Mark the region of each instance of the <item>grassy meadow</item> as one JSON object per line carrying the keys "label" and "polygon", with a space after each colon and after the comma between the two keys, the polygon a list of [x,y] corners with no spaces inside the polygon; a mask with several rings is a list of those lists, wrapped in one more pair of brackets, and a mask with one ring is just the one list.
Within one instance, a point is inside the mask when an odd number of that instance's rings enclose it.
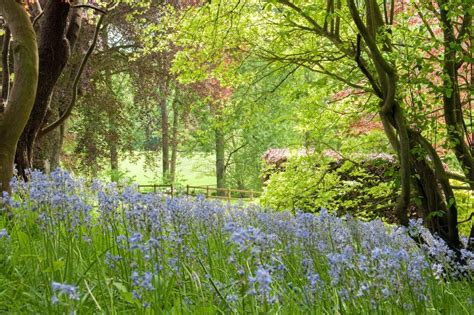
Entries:
{"label": "grassy meadow", "polygon": [[[215,167],[213,158],[204,154],[196,154],[192,157],[182,157],[178,159],[177,168],[177,180],[180,185],[193,185],[197,186],[212,185],[216,185],[215,174]],[[141,184],[152,184],[161,182],[162,167],[160,162],[157,166],[151,167],[147,166],[144,157],[140,157],[140,154],[137,154],[138,158],[137,160],[128,158],[122,160],[119,164],[120,170],[125,173],[125,177],[129,178],[134,182]]]}

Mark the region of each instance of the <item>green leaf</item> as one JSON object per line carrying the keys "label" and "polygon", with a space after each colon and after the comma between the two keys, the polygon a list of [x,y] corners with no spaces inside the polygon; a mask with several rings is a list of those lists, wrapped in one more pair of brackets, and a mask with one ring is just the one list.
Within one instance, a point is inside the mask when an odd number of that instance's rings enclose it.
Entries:
{"label": "green leaf", "polygon": [[128,291],[125,285],[119,282],[113,282],[113,286],[116,287],[119,292],[123,293],[128,292]]}
{"label": "green leaf", "polygon": [[65,261],[63,260],[58,260],[53,262],[52,266],[50,266],[43,271],[44,272],[52,273],[60,270],[64,268],[65,264]]}

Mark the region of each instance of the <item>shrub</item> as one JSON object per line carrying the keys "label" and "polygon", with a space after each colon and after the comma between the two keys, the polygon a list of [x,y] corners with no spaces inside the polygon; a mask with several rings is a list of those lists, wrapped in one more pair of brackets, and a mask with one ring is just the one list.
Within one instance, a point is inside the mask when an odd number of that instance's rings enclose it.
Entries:
{"label": "shrub", "polygon": [[396,165],[390,156],[376,156],[360,157],[351,161],[342,159],[316,162],[314,156],[304,156],[291,159],[285,165],[284,170],[272,173],[267,182],[264,194],[261,200],[263,205],[274,209],[310,212],[317,212],[322,208],[331,209],[338,215],[349,213],[357,217],[365,219],[373,219],[377,217],[381,217],[391,222],[395,222],[396,218],[392,210],[397,197],[399,186]]}

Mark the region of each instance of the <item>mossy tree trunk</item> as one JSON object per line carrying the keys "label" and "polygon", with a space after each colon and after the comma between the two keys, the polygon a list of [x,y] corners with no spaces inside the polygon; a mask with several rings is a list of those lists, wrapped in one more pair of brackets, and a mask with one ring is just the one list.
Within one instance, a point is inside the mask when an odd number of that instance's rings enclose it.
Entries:
{"label": "mossy tree trunk", "polygon": [[0,113],[0,191],[10,191],[10,187],[9,183],[12,177],[14,164],[13,163],[18,141],[27,121],[33,106],[37,88],[38,80],[38,50],[35,33],[28,15],[23,6],[14,0],[0,0],[0,10],[7,24],[12,36],[12,40],[11,47],[13,55],[14,66],[13,70],[14,78],[13,84],[8,97],[4,111]]}

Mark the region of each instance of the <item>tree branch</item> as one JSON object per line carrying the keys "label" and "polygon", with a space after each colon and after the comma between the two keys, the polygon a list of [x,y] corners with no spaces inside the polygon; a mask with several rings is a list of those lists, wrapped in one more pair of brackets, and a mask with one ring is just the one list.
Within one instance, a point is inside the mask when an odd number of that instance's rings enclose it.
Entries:
{"label": "tree branch", "polygon": [[361,36],[359,33],[357,36],[357,44],[356,49],[355,60],[358,66],[361,71],[366,77],[371,85],[375,93],[379,98],[383,98],[383,94],[380,88],[377,84],[377,83],[365,65],[362,61],[360,57],[361,55]]}
{"label": "tree branch", "polygon": [[390,64],[386,62],[376,44],[375,40],[370,36],[366,26],[364,24],[358,12],[358,10],[353,0],[347,0],[348,7],[352,17],[356,25],[359,32],[364,39],[373,57],[374,61],[378,64],[389,74],[394,74],[394,69]]}
{"label": "tree branch", "polygon": [[81,4],[77,5],[72,5],[71,8],[87,8],[92,9],[99,12],[104,15],[108,14],[107,13],[107,10],[93,5],[85,4]]}
{"label": "tree branch", "polygon": [[464,35],[468,34],[472,35],[472,33],[470,32],[472,24],[472,17],[470,13],[469,15],[469,10],[472,10],[472,8],[466,8],[465,11],[465,15],[464,15],[462,24],[457,37],[456,40],[459,42],[464,36]]}
{"label": "tree branch", "polygon": [[414,4],[414,5],[417,10],[417,12],[423,23],[427,29],[431,36],[433,40],[437,41],[438,40],[431,27],[421,10],[416,3],[415,1]]}
{"label": "tree branch", "polygon": [[229,167],[230,160],[233,154],[234,154],[249,144],[248,142],[247,142],[243,144],[229,153],[227,160],[225,164],[224,169],[227,169],[228,165]]}
{"label": "tree branch", "polygon": [[446,170],[446,174],[448,178],[460,181],[467,183],[471,183],[465,176],[454,173],[447,171]]}
{"label": "tree branch", "polygon": [[[79,36],[82,24],[82,11],[81,7],[83,6],[75,5],[77,6],[71,6],[74,8],[70,13],[69,19],[69,23],[66,34],[66,37],[69,42],[71,53]],[[81,3],[85,0],[78,0],[79,3]]]}
{"label": "tree branch", "polygon": [[458,225],[464,223],[465,223],[471,220],[474,216],[474,212],[472,212],[469,217],[465,220],[458,222]]}
{"label": "tree branch", "polygon": [[41,11],[34,19],[32,24],[33,26],[34,27],[40,18],[44,15],[44,11]]}
{"label": "tree branch", "polygon": [[31,8],[35,17],[41,14],[42,14],[43,11],[40,3],[39,0],[35,0],[37,1],[29,1],[28,4]]}
{"label": "tree branch", "polygon": [[315,20],[310,16],[304,12],[301,8],[297,6],[293,3],[287,0],[278,0],[279,3],[286,6],[290,8],[297,13],[306,20],[309,24],[313,26],[313,30],[315,33],[328,39],[341,51],[345,53],[345,55],[352,56],[355,54],[344,46],[340,38],[334,34],[332,34],[324,30],[324,28],[319,25],[316,20]]}

